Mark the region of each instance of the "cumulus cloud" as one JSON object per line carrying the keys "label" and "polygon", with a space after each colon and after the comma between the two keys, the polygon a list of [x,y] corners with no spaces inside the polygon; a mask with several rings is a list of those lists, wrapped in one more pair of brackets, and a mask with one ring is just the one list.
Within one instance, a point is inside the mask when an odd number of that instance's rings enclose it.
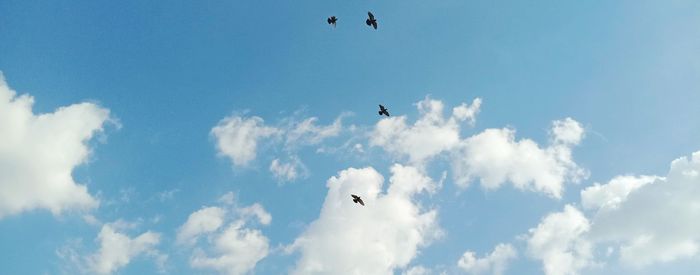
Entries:
{"label": "cumulus cloud", "polygon": [[101,132],[105,123],[110,120],[109,110],[92,103],[81,103],[59,108],[52,113],[34,114],[32,110],[34,99],[28,95],[18,95],[9,87],[0,72],[0,184],[0,218],[6,216],[36,209],[46,209],[56,215],[68,210],[86,210],[98,207],[98,201],[89,194],[86,186],[76,183],[71,174],[75,167],[86,162],[90,153],[88,143],[96,133]]}
{"label": "cumulus cloud", "polygon": [[[257,263],[269,254],[269,240],[260,230],[251,228],[250,222],[254,220],[263,225],[270,224],[272,216],[258,203],[245,207],[238,207],[233,204],[233,194],[230,193],[222,197],[222,201],[230,202],[230,208],[216,207],[205,207],[191,214],[178,231],[177,236],[178,243],[193,248],[190,264],[193,268],[215,270],[222,274],[234,275],[247,273],[254,269]],[[202,245],[198,237],[205,237],[207,243]]]}
{"label": "cumulus cloud", "polygon": [[671,162],[670,170],[666,176],[636,176],[628,175],[615,177],[605,184],[597,183],[581,191],[581,198],[584,208],[591,211],[591,218],[586,218],[580,211],[568,204],[562,212],[551,214],[544,218],[537,228],[531,229],[528,241],[528,248],[532,256],[542,260],[547,274],[575,274],[583,268],[596,265],[592,252],[597,245],[607,247],[606,257],[617,256],[622,264],[636,269],[659,263],[667,263],[695,257],[700,253],[700,184],[700,150],[689,157],[682,157]]}
{"label": "cumulus cloud", "polygon": [[437,270],[433,270],[419,265],[420,266],[416,266],[409,268],[403,272],[402,271],[402,275],[424,275],[441,274],[445,274],[445,272],[438,273]]}
{"label": "cumulus cloud", "polygon": [[284,161],[279,157],[274,158],[270,164],[269,169],[275,179],[281,182],[288,182],[306,176],[309,171],[297,155],[298,147],[317,145],[329,138],[338,136],[343,129],[342,118],[348,115],[344,113],[335,119],[331,125],[319,125],[316,117],[298,119],[296,115],[282,120],[274,126],[267,126],[261,117],[254,116],[250,117],[235,115],[224,118],[211,131],[211,135],[215,138],[218,154],[230,158],[234,167],[244,167],[257,158],[258,145],[265,140],[269,140],[269,144],[280,146],[289,161]]}
{"label": "cumulus cloud", "polygon": [[537,143],[529,139],[515,140],[515,130],[507,128],[501,129],[489,129],[463,140],[452,155],[452,165],[455,182],[460,186],[465,187],[476,178],[480,179],[481,186],[488,190],[496,189],[505,183],[510,182],[517,188],[542,192],[554,198],[560,198],[563,191],[563,186],[566,181],[578,182],[581,178],[585,177],[585,172],[572,160],[571,147],[579,142],[584,132],[577,122],[569,118],[563,120],[554,121],[551,136],[552,144],[542,149]]}
{"label": "cumulus cloud", "polygon": [[581,199],[583,207],[587,209],[593,209],[608,208],[615,209],[626,200],[628,195],[632,192],[646,185],[654,182],[659,178],[655,176],[619,176],[614,178],[608,183],[604,185],[596,183],[592,186],[588,187],[581,191]]}
{"label": "cumulus cloud", "polygon": [[177,234],[176,241],[180,244],[188,244],[192,245],[196,243],[198,237],[203,234],[213,232],[223,225],[224,221],[225,210],[218,207],[205,207],[191,214],[184,225],[180,227]]}
{"label": "cumulus cloud", "polygon": [[[418,252],[419,248],[427,245],[442,233],[437,223],[437,210],[424,211],[415,201],[415,195],[433,190],[435,183],[414,167],[395,165],[391,169],[392,175],[387,193],[382,192],[383,177],[372,168],[355,169],[351,168],[341,171],[338,176],[330,178],[327,183],[328,191],[319,217],[288,247],[288,251],[298,251],[302,255],[291,273],[298,274],[393,274],[395,268],[405,268]],[[350,198],[350,194],[360,195],[366,203],[365,207],[354,204]]]}
{"label": "cumulus cloud", "polygon": [[223,119],[211,130],[211,134],[216,138],[216,143],[219,154],[230,158],[235,166],[245,166],[251,161],[256,158],[258,144],[261,139],[266,138],[279,133],[279,129],[272,127],[265,126],[262,118],[256,116],[250,117],[230,116]]}
{"label": "cumulus cloud", "polygon": [[639,268],[655,263],[664,263],[697,256],[700,251],[700,193],[700,151],[692,154],[690,158],[684,157],[671,161],[670,170],[665,177],[645,176],[613,179],[606,185],[594,186],[582,192],[583,201],[589,201],[589,205],[601,206],[592,219],[591,238],[598,243],[605,243],[618,246],[620,261],[626,265]]}
{"label": "cumulus cloud", "polygon": [[500,275],[504,273],[510,261],[517,257],[517,253],[514,247],[509,244],[498,244],[490,254],[485,256],[482,258],[478,258],[475,252],[471,251],[466,251],[458,262],[458,266],[468,274],[489,274]]}
{"label": "cumulus cloud", "polygon": [[487,129],[480,133],[464,138],[460,138],[461,124],[465,121],[473,124],[482,104],[481,98],[477,98],[469,105],[464,103],[452,109],[452,115],[445,117],[444,112],[444,102],[427,97],[416,104],[420,115],[419,119],[411,125],[405,116],[397,116],[380,120],[375,126],[369,137],[369,144],[383,149],[398,158],[405,158],[415,167],[424,167],[427,162],[444,153],[448,153],[453,172],[453,178],[458,186],[465,188],[473,181],[478,179],[482,187],[488,190],[496,189],[509,182],[519,189],[542,192],[554,198],[561,198],[565,182],[577,182],[586,177],[586,172],[575,163],[572,156],[572,148],[580,143],[584,135],[584,129],[578,122],[571,118],[553,121],[550,133],[550,145],[543,147],[529,139],[515,140],[515,130],[510,128],[496,129]]}
{"label": "cumulus cloud", "polygon": [[407,157],[410,162],[415,165],[422,165],[426,161],[439,154],[455,147],[460,141],[459,132],[460,128],[459,123],[465,120],[473,122],[481,104],[481,100],[477,98],[470,106],[463,104],[453,109],[451,117],[444,117],[444,104],[440,101],[427,97],[416,104],[421,117],[412,125],[408,125],[406,116],[396,116],[380,120],[370,135],[370,145],[382,147],[386,151],[398,157]]}
{"label": "cumulus cloud", "polygon": [[100,244],[99,250],[94,254],[87,258],[89,271],[100,274],[111,274],[120,268],[126,266],[132,259],[141,255],[147,255],[155,257],[157,261],[164,261],[166,256],[154,248],[160,243],[160,234],[148,231],[136,237],[132,238],[125,234],[118,232],[119,224],[104,224],[97,238]]}
{"label": "cumulus cloud", "polygon": [[529,236],[527,236],[527,248],[530,256],[534,258],[542,261],[545,274],[550,275],[568,275],[579,274],[580,270],[593,264],[593,259],[592,244],[584,235],[590,231],[591,225],[587,218],[577,209],[570,205],[566,205],[563,211],[549,214],[541,221],[537,227],[529,230]]}
{"label": "cumulus cloud", "polygon": [[475,98],[470,106],[463,102],[460,106],[453,108],[453,115],[457,120],[462,121],[466,121],[473,125],[476,121],[476,116],[480,111],[481,104],[482,102],[481,98]]}
{"label": "cumulus cloud", "polygon": [[298,157],[292,157],[287,163],[279,159],[274,159],[271,163],[269,169],[273,176],[280,182],[288,182],[293,181],[300,177],[305,177],[307,169],[304,164],[300,161]]}

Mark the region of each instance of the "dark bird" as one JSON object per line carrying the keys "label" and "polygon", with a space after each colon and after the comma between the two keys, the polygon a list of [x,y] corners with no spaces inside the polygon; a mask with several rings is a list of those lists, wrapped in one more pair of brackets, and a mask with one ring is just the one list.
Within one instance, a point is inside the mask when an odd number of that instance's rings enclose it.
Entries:
{"label": "dark bird", "polygon": [[378,113],[381,117],[381,115],[386,115],[388,118],[390,115],[388,111],[388,109],[386,109],[383,105],[379,105],[380,111],[379,109]]}
{"label": "dark bird", "polygon": [[368,20],[367,18],[366,23],[368,26],[372,26],[376,31],[377,27],[377,21],[374,16],[371,12],[368,12]]}
{"label": "dark bird", "polygon": [[334,28],[336,25],[336,21],[337,23],[338,18],[334,16],[332,16],[327,19],[328,24],[333,25]]}
{"label": "dark bird", "polygon": [[357,203],[362,204],[360,205],[364,206],[364,203],[360,197],[361,196],[359,196],[352,194],[351,195],[352,199],[353,197],[353,202],[355,203]]}

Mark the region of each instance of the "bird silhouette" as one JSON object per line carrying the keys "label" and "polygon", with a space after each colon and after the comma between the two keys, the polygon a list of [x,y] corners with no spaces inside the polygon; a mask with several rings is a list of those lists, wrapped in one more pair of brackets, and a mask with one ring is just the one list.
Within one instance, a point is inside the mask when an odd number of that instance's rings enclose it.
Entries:
{"label": "bird silhouette", "polygon": [[384,107],[384,106],[380,104],[379,106],[380,110],[379,109],[378,113],[381,117],[381,115],[386,115],[388,118],[390,115],[388,111],[389,110]]}
{"label": "bird silhouette", "polygon": [[336,16],[332,16],[327,19],[328,24],[333,25],[331,26],[336,27],[336,23],[338,19]]}
{"label": "bird silhouette", "polygon": [[356,203],[358,203],[362,205],[363,206],[365,205],[361,198],[359,198],[361,197],[353,194],[351,194],[352,199],[353,197],[353,202]]}
{"label": "bird silhouette", "polygon": [[378,26],[377,23],[377,21],[374,16],[371,12],[368,12],[368,19],[366,20],[366,24],[369,26],[371,26],[376,30]]}

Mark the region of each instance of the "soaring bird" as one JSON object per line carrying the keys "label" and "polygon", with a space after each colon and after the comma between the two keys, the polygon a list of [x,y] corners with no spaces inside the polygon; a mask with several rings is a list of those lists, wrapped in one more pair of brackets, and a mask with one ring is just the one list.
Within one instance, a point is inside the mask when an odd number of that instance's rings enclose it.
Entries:
{"label": "soaring bird", "polygon": [[368,20],[367,18],[366,23],[368,26],[372,26],[376,31],[377,27],[377,21],[374,16],[371,12],[368,12]]}
{"label": "soaring bird", "polygon": [[351,195],[352,199],[353,197],[353,202],[355,203],[357,203],[362,204],[360,205],[364,206],[364,203],[360,197],[361,196],[359,196],[352,194]]}
{"label": "soaring bird", "polygon": [[328,24],[333,25],[334,28],[336,25],[336,21],[337,23],[338,18],[334,16],[332,16],[327,19]]}
{"label": "soaring bird", "polygon": [[383,105],[379,105],[380,111],[379,109],[378,113],[381,117],[381,115],[386,115],[388,118],[390,115],[388,111],[388,109],[386,109]]}

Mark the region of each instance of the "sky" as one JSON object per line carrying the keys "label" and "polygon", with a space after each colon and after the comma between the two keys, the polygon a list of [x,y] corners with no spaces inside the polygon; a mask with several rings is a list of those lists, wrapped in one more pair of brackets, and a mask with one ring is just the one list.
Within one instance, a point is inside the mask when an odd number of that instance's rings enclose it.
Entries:
{"label": "sky", "polygon": [[[81,1],[61,2],[1,0],[0,11],[0,274],[693,274],[700,266],[700,69],[700,2],[691,0],[643,1],[417,1]],[[369,10],[379,19],[377,31],[364,24]],[[391,117],[378,116],[378,103],[388,107]],[[351,193],[362,196],[365,206],[352,203]],[[325,23],[330,15],[339,17],[336,28]]]}

